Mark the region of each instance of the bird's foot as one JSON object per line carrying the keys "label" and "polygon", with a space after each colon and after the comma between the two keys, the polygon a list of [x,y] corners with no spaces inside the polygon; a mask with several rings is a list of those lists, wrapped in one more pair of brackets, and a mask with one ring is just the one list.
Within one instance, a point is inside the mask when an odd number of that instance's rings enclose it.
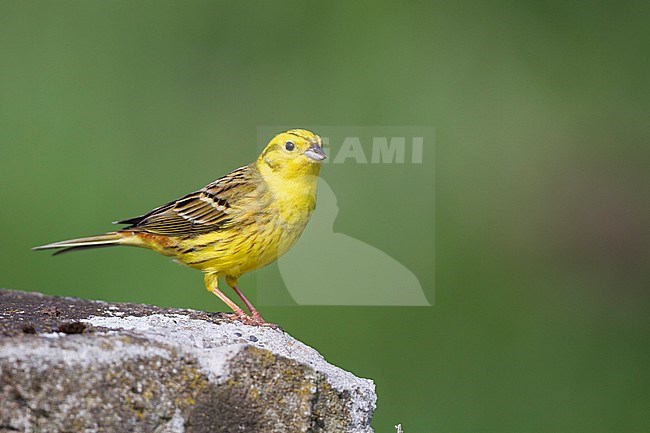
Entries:
{"label": "bird's foot", "polygon": [[262,317],[257,310],[253,310],[250,316],[247,316],[253,321],[252,326],[257,326],[268,327],[272,329],[281,329],[279,325],[265,321]]}
{"label": "bird's foot", "polygon": [[246,325],[253,326],[268,327],[272,329],[281,329],[279,325],[265,321],[259,313],[255,312],[250,315],[248,315],[242,311],[241,312],[227,313],[220,313],[222,317],[224,317],[232,321],[238,321]]}

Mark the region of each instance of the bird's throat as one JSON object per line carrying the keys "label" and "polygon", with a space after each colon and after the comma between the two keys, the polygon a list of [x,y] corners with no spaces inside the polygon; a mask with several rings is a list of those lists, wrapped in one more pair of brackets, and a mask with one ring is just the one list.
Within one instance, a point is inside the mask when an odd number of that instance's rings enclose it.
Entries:
{"label": "bird's throat", "polygon": [[280,207],[289,220],[305,217],[305,213],[309,216],[315,207],[317,182],[320,169],[320,164],[310,164],[309,169],[297,173],[293,172],[288,172],[283,168],[274,170],[273,167],[261,161],[258,161],[257,167],[264,182],[278,207]]}

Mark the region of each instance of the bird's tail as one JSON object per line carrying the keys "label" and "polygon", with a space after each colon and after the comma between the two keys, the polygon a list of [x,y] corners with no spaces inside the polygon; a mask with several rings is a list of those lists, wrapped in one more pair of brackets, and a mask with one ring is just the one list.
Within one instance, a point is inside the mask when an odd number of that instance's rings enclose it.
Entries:
{"label": "bird's tail", "polygon": [[31,249],[35,250],[58,249],[54,254],[55,255],[68,252],[96,248],[101,248],[110,246],[119,245],[121,240],[124,239],[124,235],[119,232],[110,232],[100,235],[81,238],[62,241],[35,247]]}

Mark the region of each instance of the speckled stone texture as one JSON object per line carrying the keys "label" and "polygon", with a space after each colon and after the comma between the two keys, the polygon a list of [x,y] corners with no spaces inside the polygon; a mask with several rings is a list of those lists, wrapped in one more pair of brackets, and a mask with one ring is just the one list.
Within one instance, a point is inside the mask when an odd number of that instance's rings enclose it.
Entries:
{"label": "speckled stone texture", "polygon": [[14,291],[0,290],[0,432],[153,432],[157,433],[242,432],[347,432],[372,433],[370,423],[376,400],[373,381],[359,378],[326,362],[319,353],[280,330],[247,326],[224,318],[220,314],[129,304],[114,304]]}

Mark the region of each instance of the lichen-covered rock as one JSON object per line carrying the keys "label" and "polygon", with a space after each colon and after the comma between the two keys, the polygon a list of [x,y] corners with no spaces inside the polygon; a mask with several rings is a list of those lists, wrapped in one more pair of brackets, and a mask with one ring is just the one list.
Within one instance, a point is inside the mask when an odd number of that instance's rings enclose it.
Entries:
{"label": "lichen-covered rock", "polygon": [[134,304],[115,304],[0,290],[0,432],[153,432],[157,433],[198,432],[349,432],[372,433],[370,423],[376,400],[372,381],[359,378],[328,363],[314,350],[279,330],[247,326],[224,319],[221,315],[188,310],[166,309]]}

